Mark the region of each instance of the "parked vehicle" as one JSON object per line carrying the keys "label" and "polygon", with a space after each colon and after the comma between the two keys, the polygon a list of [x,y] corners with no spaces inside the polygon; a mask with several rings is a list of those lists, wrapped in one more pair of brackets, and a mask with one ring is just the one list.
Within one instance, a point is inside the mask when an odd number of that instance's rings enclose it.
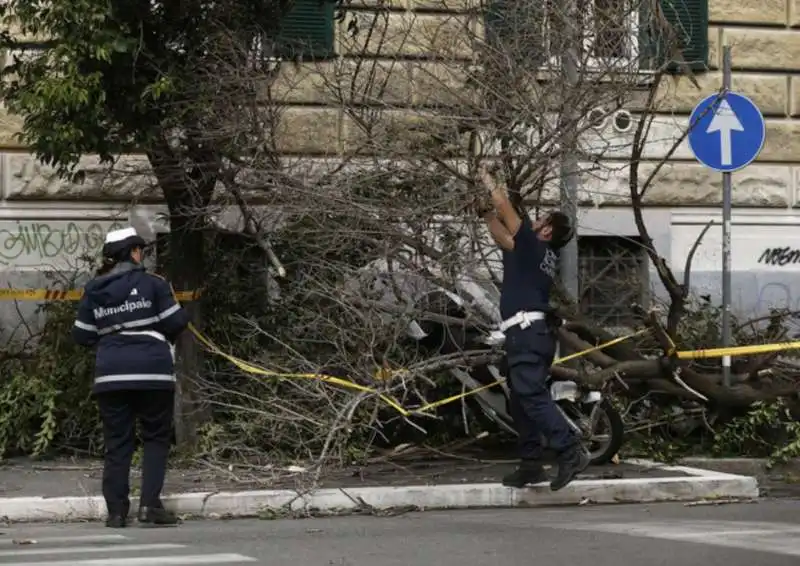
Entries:
{"label": "parked vehicle", "polygon": [[[361,284],[354,292],[363,293],[366,289],[375,304],[384,303],[391,308],[386,313],[396,313],[398,304],[405,309],[444,315],[458,321],[476,320],[467,313],[479,311],[484,319],[496,319],[500,314],[496,311],[499,297],[493,289],[466,275],[459,276],[454,282],[460,296],[408,272],[390,270],[385,261],[377,261],[364,268]],[[597,465],[609,462],[618,452],[624,440],[624,430],[622,418],[603,391],[594,391],[572,381],[559,380],[551,378],[549,386],[559,408],[570,424],[579,434],[591,457],[592,463]],[[463,351],[490,350],[498,348],[500,344],[492,344],[491,335],[486,329],[466,322],[449,325],[434,317],[423,317],[408,324],[407,335],[432,354],[450,354]],[[508,405],[508,387],[504,383],[467,396],[467,402],[479,415],[483,415],[512,434],[516,434]],[[506,372],[503,363],[495,364],[488,363],[471,368],[470,372],[457,367],[449,370],[450,374],[470,391],[503,379]]]}
{"label": "parked vehicle", "polygon": [[[581,438],[585,448],[590,455],[592,465],[608,464],[619,451],[624,441],[624,426],[620,413],[602,392],[586,388],[571,380],[558,380],[551,377],[549,385],[553,399],[569,424]],[[516,434],[507,405],[507,390],[503,389],[503,394],[506,404],[505,410],[501,412],[489,407],[479,392],[474,396],[482,411],[511,433]],[[543,436],[543,443],[546,447],[546,441]]]}
{"label": "parked vehicle", "polygon": [[[624,440],[624,425],[621,415],[602,391],[594,390],[570,380],[558,379],[550,376],[549,385],[553,399],[571,427],[577,432],[590,455],[592,464],[597,465],[608,463],[619,452]],[[430,321],[414,322],[409,330],[409,336],[434,348],[444,354],[462,350],[490,349],[500,347],[496,339],[492,340],[485,332],[470,328],[451,329],[440,323]],[[516,434],[509,408],[508,387],[504,384],[475,393],[467,398],[469,404],[508,432]],[[476,389],[498,380],[503,380],[506,373],[505,363],[485,365],[473,368],[469,372],[458,368],[449,371],[468,389]],[[458,316],[460,298],[444,291],[445,309],[451,316]]]}

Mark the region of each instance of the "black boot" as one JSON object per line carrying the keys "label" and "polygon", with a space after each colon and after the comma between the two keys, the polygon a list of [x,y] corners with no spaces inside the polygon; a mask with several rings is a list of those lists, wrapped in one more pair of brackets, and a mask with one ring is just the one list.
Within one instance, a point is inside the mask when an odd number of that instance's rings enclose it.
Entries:
{"label": "black boot", "polygon": [[173,514],[161,507],[140,507],[138,515],[138,521],[141,526],[161,527],[162,526],[174,526],[179,523],[179,519]]}
{"label": "black boot", "polygon": [[125,528],[127,525],[127,518],[121,514],[110,514],[107,518],[105,522],[105,526],[109,528]]}
{"label": "black boot", "polygon": [[130,502],[122,503],[122,507],[120,511],[109,512],[108,516],[105,523],[106,527],[111,528],[126,528],[128,521],[128,517],[130,509]]}
{"label": "black boot", "polygon": [[563,488],[576,478],[576,476],[587,468],[590,462],[590,458],[583,447],[578,443],[558,455],[557,460],[558,470],[555,478],[550,485],[552,491],[556,491]]}
{"label": "black boot", "polygon": [[517,469],[513,472],[503,477],[502,484],[508,487],[522,488],[526,485],[545,482],[549,479],[542,466],[537,460],[522,460]]}

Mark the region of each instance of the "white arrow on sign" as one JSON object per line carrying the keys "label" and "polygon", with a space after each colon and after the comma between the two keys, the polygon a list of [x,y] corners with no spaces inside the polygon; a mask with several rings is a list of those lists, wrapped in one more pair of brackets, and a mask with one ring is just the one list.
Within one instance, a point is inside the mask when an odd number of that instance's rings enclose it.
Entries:
{"label": "white arrow on sign", "polygon": [[721,160],[721,165],[732,165],[732,158],[731,131],[744,131],[742,124],[729,104],[726,99],[722,99],[718,106],[712,119],[705,133],[720,132]]}

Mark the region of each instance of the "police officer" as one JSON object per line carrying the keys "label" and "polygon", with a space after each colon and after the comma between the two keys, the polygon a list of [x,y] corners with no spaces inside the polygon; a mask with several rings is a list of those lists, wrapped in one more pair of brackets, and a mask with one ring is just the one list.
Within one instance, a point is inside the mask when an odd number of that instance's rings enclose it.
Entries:
{"label": "police officer", "polygon": [[503,485],[517,487],[549,480],[541,463],[542,453],[541,434],[548,438],[548,444],[557,454],[558,472],[549,485],[553,491],[563,488],[589,465],[589,457],[553,401],[546,383],[556,350],[554,317],[549,306],[550,292],[556,273],[559,250],[572,239],[574,232],[568,217],[557,211],[533,223],[526,214],[518,214],[508,197],[505,189],[498,184],[490,173],[483,169],[480,174],[483,185],[490,193],[492,206],[481,211],[493,238],[502,250],[504,272],[501,290],[500,309],[503,320],[499,329],[506,334],[505,346],[509,367],[510,411],[519,436],[520,465],[514,472],[503,478]]}
{"label": "police officer", "polygon": [[144,241],[132,227],[108,232],[102,251],[103,265],[95,277],[85,287],[72,333],[76,342],[85,346],[96,346],[96,364],[93,390],[102,417],[105,446],[105,458],[102,487],[108,513],[106,527],[125,528],[130,509],[129,490],[130,466],[135,447],[135,427],[138,419],[143,447],[143,470],[138,521],[143,525],[176,525],[178,518],[165,510],[160,499],[172,437],[175,381],[173,342],[188,325],[188,315],[176,301],[170,286],[164,279],[146,272],[142,264]]}

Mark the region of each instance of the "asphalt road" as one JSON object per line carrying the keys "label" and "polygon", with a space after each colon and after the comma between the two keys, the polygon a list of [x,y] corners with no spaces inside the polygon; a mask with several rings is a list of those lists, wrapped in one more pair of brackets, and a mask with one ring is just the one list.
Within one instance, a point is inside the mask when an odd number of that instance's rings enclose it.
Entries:
{"label": "asphalt road", "polygon": [[467,566],[496,564],[506,566],[545,564],[549,566],[618,566],[623,563],[656,566],[793,566],[800,564],[800,500],[762,501],[756,503],[690,507],[680,504],[442,512],[410,514],[390,518],[360,517],[276,521],[192,521],[172,529],[128,529],[114,532],[97,524],[61,525],[13,525],[0,529],[0,566],[158,566],[206,564],[230,565],[243,564],[278,566]]}

